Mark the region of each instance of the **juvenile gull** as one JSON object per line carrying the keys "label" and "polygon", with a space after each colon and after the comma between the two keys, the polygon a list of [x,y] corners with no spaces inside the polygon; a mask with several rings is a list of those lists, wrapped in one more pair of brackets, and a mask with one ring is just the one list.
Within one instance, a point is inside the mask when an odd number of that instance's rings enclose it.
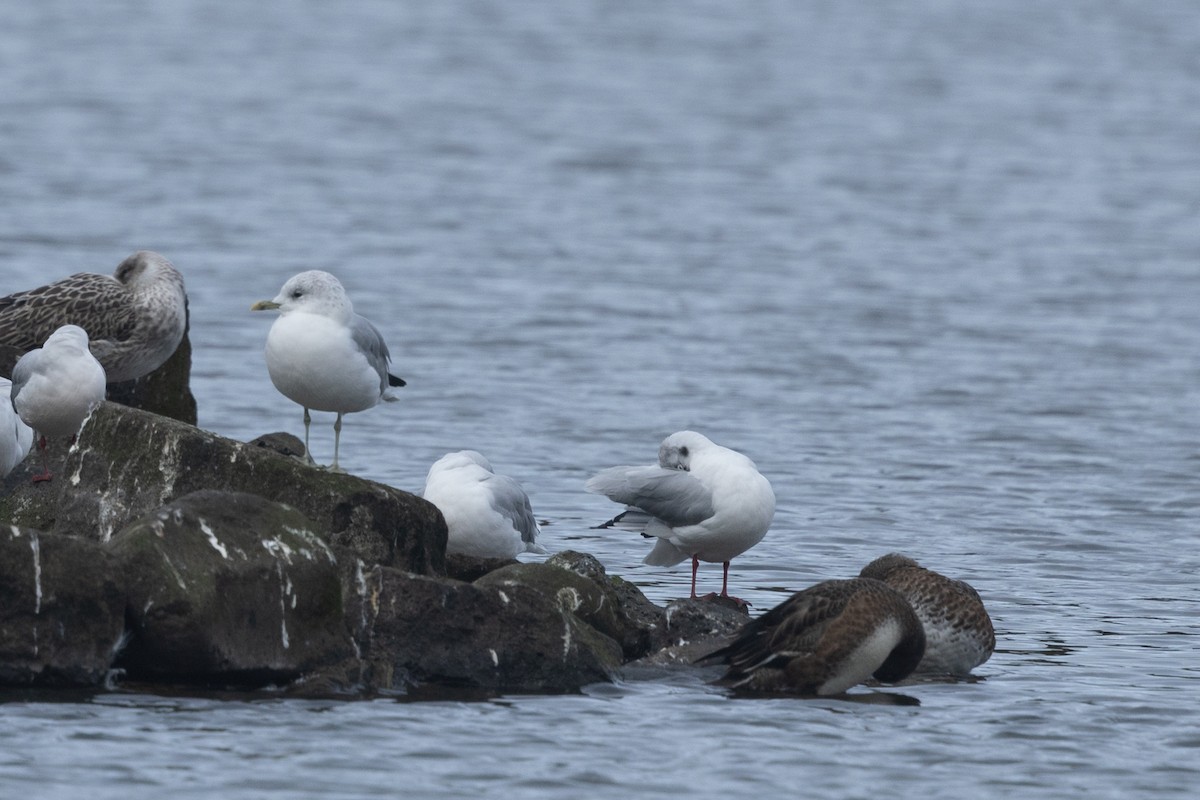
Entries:
{"label": "juvenile gull", "polygon": [[961,677],[989,659],[995,647],[995,635],[991,619],[977,591],[967,583],[952,579],[921,566],[913,559],[894,553],[876,559],[861,570],[860,577],[879,579],[903,594],[922,622],[927,642],[924,657],[915,672],[923,674],[946,674]]}
{"label": "juvenile gull", "polygon": [[63,325],[74,324],[87,330],[92,352],[104,367],[108,380],[114,383],[138,378],[155,370],[173,354],[182,339],[186,323],[186,296],[182,276],[168,260],[153,251],[137,251],[120,263],[112,276],[90,273],[80,273],[41,287],[0,298],[0,344],[23,354],[38,346]]}
{"label": "juvenile gull", "polygon": [[447,553],[456,553],[485,558],[512,558],[522,552],[544,553],[545,549],[535,542],[540,529],[534,517],[528,496],[516,480],[508,476],[496,474],[487,459],[475,450],[465,450],[447,454],[433,464],[428,473],[422,496],[441,510],[448,527]]}
{"label": "juvenile gull", "polygon": [[627,525],[634,524],[644,535],[658,540],[643,563],[659,566],[671,566],[692,558],[691,597],[696,598],[696,577],[699,561],[723,563],[722,597],[728,597],[728,574],[730,561],[763,539],[774,517],[775,497],[770,484],[748,457],[714,443],[700,433],[682,430],[667,437],[659,448],[658,466],[613,466],[588,479],[586,488],[630,507],[626,514],[617,517]]}
{"label": "juvenile gull", "polygon": [[309,446],[310,410],[336,412],[334,457],[329,469],[339,472],[338,455],[343,414],[371,409],[381,401],[399,400],[391,388],[405,386],[405,381],[388,373],[390,354],[381,334],[371,322],[354,312],[351,302],[337,278],[324,271],[312,270],[297,274],[286,282],[274,300],[256,302],[250,310],[279,310],[280,314],[269,331],[266,346],[266,362],[272,382],[281,393],[304,408],[305,444],[307,459],[312,462]]}
{"label": "juvenile gull", "polygon": [[920,620],[900,593],[878,580],[860,578],[824,581],[799,592],[746,625],[731,644],[700,659],[701,662],[722,661],[729,666],[719,683],[740,690],[818,695],[837,695],[872,676],[883,682],[894,683],[909,675],[920,661],[926,644]]}
{"label": "juvenile gull", "polygon": [[89,350],[88,334],[80,326],[66,325],[53,332],[41,348],[31,350],[20,358],[13,369],[11,395],[12,405],[22,420],[38,434],[44,472],[32,476],[34,481],[46,481],[52,478],[48,464],[47,439],[71,437],[72,442],[89,414],[104,401],[107,375],[100,363]]}
{"label": "juvenile gull", "polygon": [[32,445],[33,430],[21,420],[13,407],[11,400],[11,381],[6,378],[0,378],[0,478],[6,477],[27,455]]}

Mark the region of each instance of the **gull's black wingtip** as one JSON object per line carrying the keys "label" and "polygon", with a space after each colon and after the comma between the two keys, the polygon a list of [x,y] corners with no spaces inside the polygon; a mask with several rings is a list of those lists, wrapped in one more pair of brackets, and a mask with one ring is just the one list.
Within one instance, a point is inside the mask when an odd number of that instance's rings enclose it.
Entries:
{"label": "gull's black wingtip", "polygon": [[388,385],[392,387],[401,387],[406,386],[406,382],[402,379],[389,373],[387,377],[388,377]]}

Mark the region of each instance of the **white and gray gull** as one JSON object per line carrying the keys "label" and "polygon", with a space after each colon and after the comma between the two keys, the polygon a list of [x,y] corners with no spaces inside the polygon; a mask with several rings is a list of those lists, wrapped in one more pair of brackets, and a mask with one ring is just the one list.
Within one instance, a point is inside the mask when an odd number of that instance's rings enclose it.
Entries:
{"label": "white and gray gull", "polygon": [[339,280],[328,272],[312,270],[296,274],[286,282],[274,300],[256,302],[250,310],[278,310],[280,314],[269,331],[266,346],[266,361],[271,381],[281,393],[304,408],[305,446],[309,463],[313,461],[309,450],[310,410],[336,412],[334,457],[329,469],[339,472],[338,454],[343,414],[370,409],[380,402],[399,400],[391,389],[406,385],[403,380],[389,373],[390,353],[379,330],[367,319],[355,313],[351,302]]}
{"label": "white and gray gull", "polygon": [[50,284],[0,298],[0,345],[22,354],[39,346],[63,325],[74,324],[87,331],[91,351],[104,367],[108,381],[115,383],[139,378],[157,369],[175,352],[184,335],[187,315],[184,281],[178,270],[164,256],[148,251],[139,251],[122,260],[112,276],[92,273],[79,273]]}
{"label": "white and gray gull", "polygon": [[643,562],[655,566],[671,566],[692,558],[691,597],[696,598],[696,577],[699,561],[723,563],[722,597],[728,597],[728,576],[730,561],[763,539],[773,520],[776,497],[767,479],[759,473],[754,462],[742,454],[716,444],[695,431],[681,431],[668,436],[660,445],[657,465],[613,467],[603,470],[587,481],[586,488],[630,507],[625,514],[616,517],[620,527],[630,527],[658,540]]}
{"label": "white and gray gull", "polygon": [[18,415],[39,437],[38,446],[42,453],[43,472],[33,476],[34,481],[49,481],[52,476],[48,466],[47,439],[71,437],[72,443],[85,420],[105,399],[106,376],[102,366],[89,350],[88,334],[79,326],[65,325],[51,334],[42,347],[29,351],[18,360],[12,374],[11,402]]}
{"label": "white and gray gull", "polygon": [[0,378],[0,478],[6,477],[25,458],[32,446],[33,430],[21,420],[13,407],[11,400],[12,382],[6,378]]}
{"label": "white and gray gull", "polygon": [[522,552],[544,553],[545,549],[535,542],[540,530],[534,516],[528,496],[517,480],[506,475],[497,474],[488,460],[477,451],[465,450],[446,454],[432,465],[428,473],[423,493],[424,498],[438,507],[446,521],[448,530],[447,553],[458,553],[481,558],[512,558]]}

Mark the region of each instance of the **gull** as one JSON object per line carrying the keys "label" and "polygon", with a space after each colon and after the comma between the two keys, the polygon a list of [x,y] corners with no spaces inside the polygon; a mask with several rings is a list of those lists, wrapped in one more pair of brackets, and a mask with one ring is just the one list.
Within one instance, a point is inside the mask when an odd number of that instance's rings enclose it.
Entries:
{"label": "gull", "polygon": [[388,373],[390,354],[379,330],[368,320],[354,312],[352,304],[340,282],[328,272],[311,270],[295,275],[286,282],[274,300],[256,302],[250,310],[279,310],[280,314],[269,331],[266,346],[266,361],[271,380],[281,393],[304,408],[306,458],[313,463],[309,448],[310,410],[336,412],[334,457],[329,469],[339,473],[338,454],[343,414],[371,409],[381,401],[398,401],[391,388],[405,386],[405,381]]}
{"label": "gull", "polygon": [[21,420],[13,407],[11,400],[12,382],[6,378],[0,378],[0,478],[6,477],[26,457],[32,445],[33,430]]}
{"label": "gull", "polygon": [[11,393],[12,405],[22,421],[40,436],[38,446],[42,454],[43,472],[33,475],[33,481],[49,481],[52,477],[48,466],[47,439],[71,436],[72,444],[87,417],[105,400],[106,376],[100,362],[90,353],[88,335],[84,329],[75,325],[64,325],[51,334],[41,347],[28,352],[20,358],[13,369]]}
{"label": "gull", "polygon": [[428,473],[423,493],[424,498],[438,507],[446,520],[448,531],[447,553],[458,553],[476,557],[510,559],[522,552],[544,553],[545,549],[535,542],[540,529],[534,517],[528,496],[516,480],[505,475],[496,474],[488,460],[477,451],[464,450],[444,455],[432,465]]}
{"label": "gull", "polygon": [[702,663],[722,660],[729,667],[718,683],[740,690],[826,696],[839,694],[871,677],[892,684],[909,675],[921,660],[925,647],[925,635],[918,617],[902,595],[887,585],[874,579],[827,580],[801,591],[745,625],[731,644],[697,660]]}
{"label": "gull", "polygon": [[774,517],[775,496],[768,480],[759,473],[753,461],[738,452],[718,445],[694,431],[681,431],[668,436],[659,447],[658,465],[610,467],[587,480],[586,488],[630,507],[626,513],[615,518],[658,541],[643,562],[654,566],[671,566],[692,558],[691,598],[696,598],[696,577],[699,561],[723,563],[722,597],[728,597],[728,574],[730,561],[763,539]]}
{"label": "gull", "polygon": [[927,642],[924,657],[915,672],[925,674],[945,674],[961,677],[989,659],[995,647],[995,635],[992,621],[977,591],[967,583],[952,579],[924,567],[909,557],[894,553],[878,558],[862,569],[859,577],[879,579],[904,595],[922,622]]}
{"label": "gull", "polygon": [[38,346],[63,325],[75,324],[87,331],[92,352],[104,368],[108,380],[113,383],[137,379],[157,369],[173,354],[181,341],[186,327],[187,303],[182,275],[165,257],[151,251],[137,251],[121,262],[112,276],[90,273],[79,273],[47,285],[0,298],[0,344],[24,353]]}

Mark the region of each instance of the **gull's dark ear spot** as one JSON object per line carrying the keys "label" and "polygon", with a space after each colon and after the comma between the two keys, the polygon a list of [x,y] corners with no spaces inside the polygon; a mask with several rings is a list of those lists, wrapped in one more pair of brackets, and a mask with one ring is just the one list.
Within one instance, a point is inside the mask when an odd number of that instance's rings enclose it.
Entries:
{"label": "gull's dark ear spot", "polygon": [[689,449],[685,446],[680,448],[679,452],[682,457],[688,457],[689,453]]}

